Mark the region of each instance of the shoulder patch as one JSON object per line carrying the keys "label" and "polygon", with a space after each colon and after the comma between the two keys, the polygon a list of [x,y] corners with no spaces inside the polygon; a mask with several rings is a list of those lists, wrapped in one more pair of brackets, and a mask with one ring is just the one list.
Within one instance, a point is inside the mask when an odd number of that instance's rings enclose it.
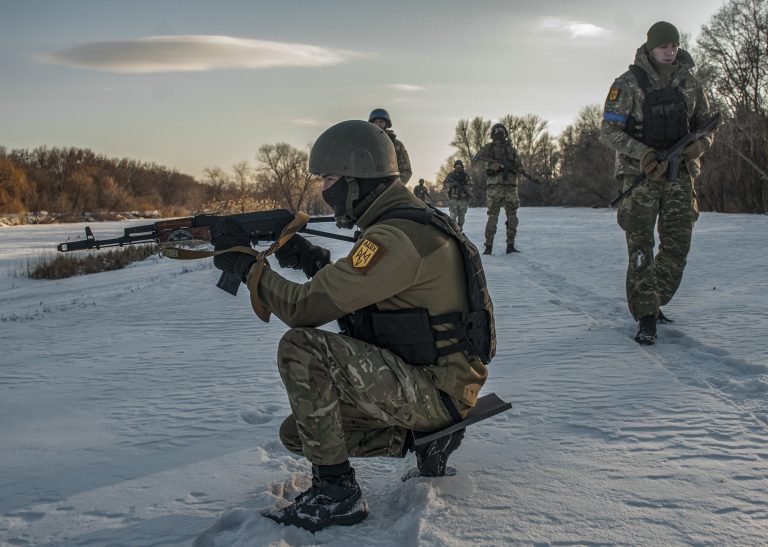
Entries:
{"label": "shoulder patch", "polygon": [[610,88],[608,96],[608,100],[611,101],[617,101],[621,93],[621,89],[619,86],[615,85]]}
{"label": "shoulder patch", "polygon": [[380,256],[382,256],[385,252],[384,248],[379,244],[367,238],[362,240],[360,244],[351,252],[350,259],[355,269],[364,270],[368,269],[373,266]]}

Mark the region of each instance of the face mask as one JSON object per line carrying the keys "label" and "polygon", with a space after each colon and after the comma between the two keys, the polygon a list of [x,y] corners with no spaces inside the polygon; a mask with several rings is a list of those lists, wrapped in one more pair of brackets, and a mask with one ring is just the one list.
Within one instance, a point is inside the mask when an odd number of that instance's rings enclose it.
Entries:
{"label": "face mask", "polygon": [[346,211],[346,205],[348,189],[348,184],[345,177],[342,177],[329,188],[322,192],[322,196],[325,202],[332,208],[334,215],[337,219],[345,215]]}

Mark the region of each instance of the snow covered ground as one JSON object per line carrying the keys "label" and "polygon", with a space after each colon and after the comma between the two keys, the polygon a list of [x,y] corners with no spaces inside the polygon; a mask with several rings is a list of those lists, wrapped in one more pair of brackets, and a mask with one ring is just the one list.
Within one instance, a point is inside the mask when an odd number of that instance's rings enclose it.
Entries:
{"label": "snow covered ground", "polygon": [[[309,485],[309,466],[281,447],[276,430],[290,409],[274,362],[277,343],[286,327],[275,319],[264,325],[251,313],[246,290],[234,298],[214,287],[218,274],[209,261],[183,262],[153,258],[120,271],[54,281],[34,281],[21,276],[26,261],[47,253],[68,236],[81,238],[82,225],[53,225],[0,228],[0,545],[103,546],[403,545],[765,545],[768,541],[768,216],[703,214],[695,230],[693,247],[682,287],[665,313],[677,322],[661,327],[657,346],[638,347],[624,297],[625,246],[611,210],[524,208],[520,213],[519,255],[484,257],[497,313],[499,348],[486,389],[515,404],[513,410],[473,427],[451,461],[459,474],[439,479],[398,480],[411,460],[375,459],[353,461],[370,507],[370,517],[360,525],[311,533],[276,525],[258,513]],[[484,209],[471,209],[465,229],[474,241],[482,242]],[[94,224],[97,237],[112,237],[132,223]],[[349,243],[324,240],[336,259],[347,252]]]}

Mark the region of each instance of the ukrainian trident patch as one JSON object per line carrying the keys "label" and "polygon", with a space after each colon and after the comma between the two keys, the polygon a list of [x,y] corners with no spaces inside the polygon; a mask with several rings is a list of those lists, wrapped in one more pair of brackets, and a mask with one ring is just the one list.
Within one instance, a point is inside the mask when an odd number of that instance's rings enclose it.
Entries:
{"label": "ukrainian trident patch", "polygon": [[381,249],[380,245],[373,242],[368,239],[364,239],[352,254],[351,259],[354,268],[363,269],[367,268],[372,265],[374,258]]}
{"label": "ukrainian trident patch", "polygon": [[608,98],[608,100],[612,101],[616,101],[619,97],[621,90],[618,86],[612,86],[609,91]]}

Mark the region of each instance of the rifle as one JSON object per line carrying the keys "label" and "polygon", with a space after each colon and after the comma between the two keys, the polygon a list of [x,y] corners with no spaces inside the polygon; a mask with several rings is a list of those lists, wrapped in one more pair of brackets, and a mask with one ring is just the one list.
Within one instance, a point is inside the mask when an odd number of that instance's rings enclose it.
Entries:
{"label": "rifle", "polygon": [[[352,242],[356,239],[352,237],[306,228],[306,223],[335,222],[334,217],[310,217],[301,211],[295,214],[285,209],[278,209],[268,211],[237,214],[227,216],[202,214],[195,216],[161,221],[146,225],[125,228],[123,236],[111,239],[97,240],[89,226],[85,227],[86,239],[58,244],[57,251],[64,252],[147,243],[156,243],[160,245],[163,256],[171,258],[201,258],[214,255],[206,251],[197,252],[172,247],[173,243],[186,242],[212,242],[226,234],[225,219],[229,218],[235,221],[249,237],[251,243],[256,245],[260,242],[275,242],[264,254],[269,254],[287,241],[297,231]],[[216,285],[230,294],[236,295],[241,281],[237,276],[223,272]]]}
{"label": "rifle", "polygon": [[613,208],[626,196],[630,194],[656,167],[658,163],[669,161],[667,181],[673,181],[677,179],[680,159],[679,157],[683,150],[690,144],[714,131],[720,124],[722,117],[721,113],[717,112],[712,117],[702,128],[686,135],[669,148],[663,151],[659,152],[655,160],[649,163],[643,171],[635,178],[627,189],[621,192],[609,203],[609,207]]}
{"label": "rifle", "polygon": [[531,176],[523,169],[515,170],[512,164],[503,160],[500,160],[488,157],[482,157],[474,156],[473,161],[479,160],[494,163],[501,165],[503,169],[502,172],[506,172],[510,173],[514,175],[519,174],[531,181],[539,185],[544,185],[545,183]]}

